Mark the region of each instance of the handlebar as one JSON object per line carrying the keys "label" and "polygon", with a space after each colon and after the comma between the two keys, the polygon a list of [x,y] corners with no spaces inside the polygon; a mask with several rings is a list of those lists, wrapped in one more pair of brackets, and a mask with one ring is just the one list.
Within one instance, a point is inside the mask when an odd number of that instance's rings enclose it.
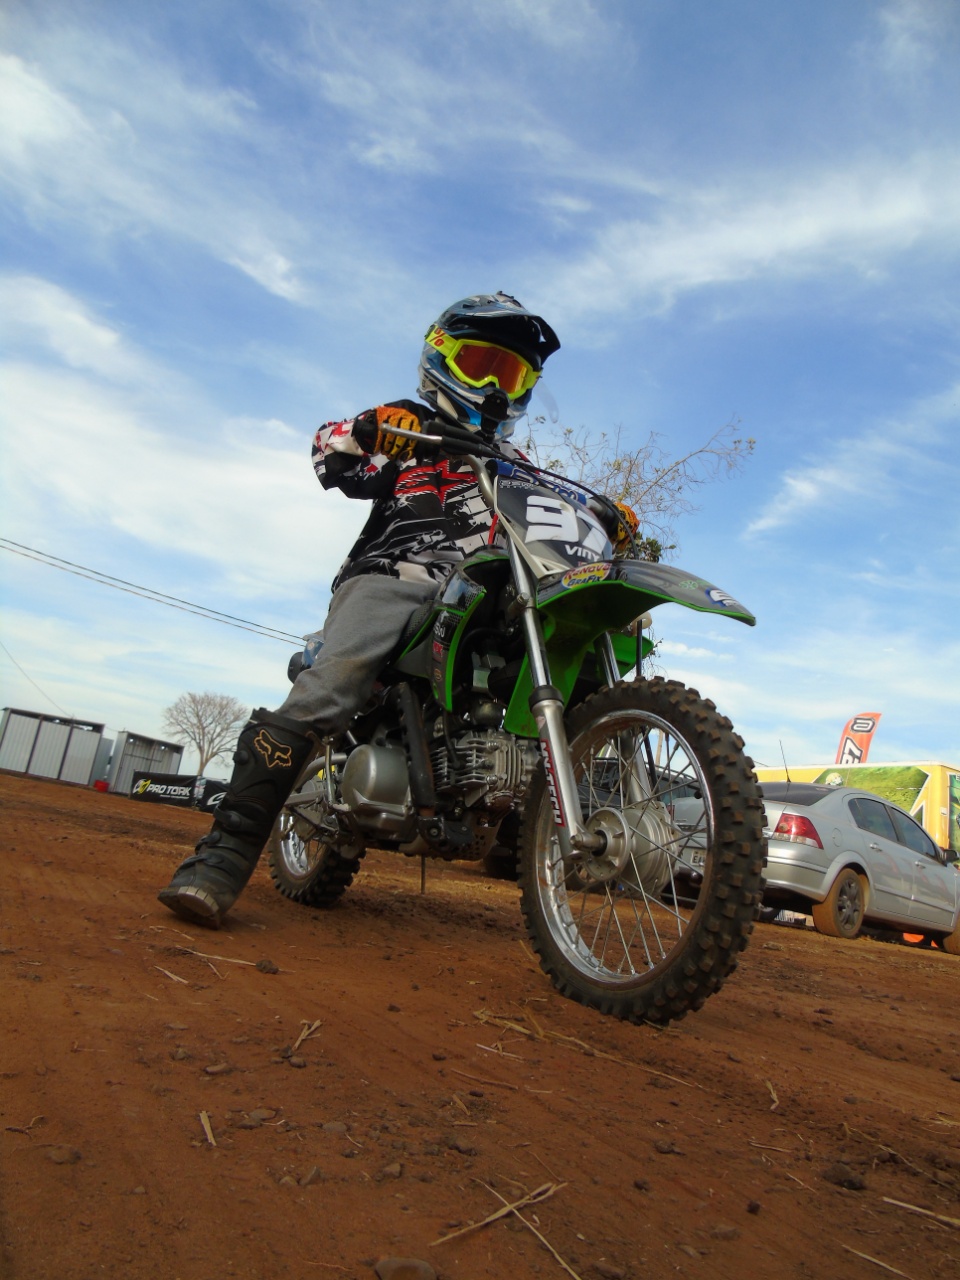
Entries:
{"label": "handlebar", "polygon": [[540,467],[521,458],[508,458],[495,446],[480,439],[476,433],[443,417],[424,421],[424,431],[414,432],[399,428],[392,428],[392,434],[423,444],[435,445],[440,449],[455,456],[475,456],[507,461],[512,465],[538,476],[545,476],[581,490],[597,501],[609,518],[613,520],[627,532],[633,554],[637,556],[637,545],[634,535],[621,519],[614,503],[608,497],[591,489],[581,481],[575,481]]}

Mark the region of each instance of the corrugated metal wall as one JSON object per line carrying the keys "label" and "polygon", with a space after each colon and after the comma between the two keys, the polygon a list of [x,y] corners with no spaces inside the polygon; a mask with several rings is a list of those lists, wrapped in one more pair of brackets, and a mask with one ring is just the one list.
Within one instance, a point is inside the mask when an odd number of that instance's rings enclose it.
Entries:
{"label": "corrugated metal wall", "polygon": [[87,785],[94,779],[94,764],[97,758],[102,738],[101,732],[94,732],[73,726],[70,738],[59,775],[60,780]]}
{"label": "corrugated metal wall", "polygon": [[14,709],[5,708],[0,719],[0,768],[86,785],[90,783],[94,764],[102,738],[103,726]]}
{"label": "corrugated metal wall", "polygon": [[128,795],[131,790],[133,773],[139,771],[178,774],[183,750],[181,746],[141,737],[122,731],[118,736],[110,768],[110,790]]}
{"label": "corrugated metal wall", "polygon": [[43,721],[40,726],[31,756],[28,770],[32,775],[49,778],[57,778],[66,752],[70,737],[70,724]]}
{"label": "corrugated metal wall", "polygon": [[37,717],[21,712],[5,709],[3,715],[2,735],[0,733],[0,767],[14,771],[26,772],[32,750],[41,722]]}

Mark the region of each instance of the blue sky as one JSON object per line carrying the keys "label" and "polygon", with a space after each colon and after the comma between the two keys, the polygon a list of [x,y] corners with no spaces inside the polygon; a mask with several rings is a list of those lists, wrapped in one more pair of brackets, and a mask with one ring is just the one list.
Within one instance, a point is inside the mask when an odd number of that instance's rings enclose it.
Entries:
{"label": "blue sky", "polygon": [[[321,624],[333,575],[366,515],[365,505],[321,492],[308,461],[317,424],[414,391],[422,333],[445,305],[468,292],[506,289],[549,318],[563,341],[546,377],[564,424],[641,441],[654,429],[681,455],[733,417],[758,444],[741,475],[704,489],[701,510],[681,521],[677,562],[747,602],[760,620],[753,632],[671,606],[658,610],[662,668],[718,702],[762,763],[832,762],[844,722],[857,711],[883,713],[871,758],[960,760],[960,515],[957,450],[960,398],[960,10],[953,0],[857,0],[785,5],[748,0],[449,0],[442,6],[399,0],[8,1],[0,15],[0,163],[3,491],[0,537],[298,635]],[[252,706],[280,703],[290,647],[165,608],[3,552],[0,702],[161,736],[161,710],[185,690],[229,692]]]}

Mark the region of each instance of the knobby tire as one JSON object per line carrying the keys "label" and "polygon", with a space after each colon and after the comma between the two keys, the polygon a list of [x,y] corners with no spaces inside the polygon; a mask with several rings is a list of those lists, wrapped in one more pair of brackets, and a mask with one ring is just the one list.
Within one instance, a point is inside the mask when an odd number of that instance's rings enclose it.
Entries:
{"label": "knobby tire", "polygon": [[[619,683],[588,698],[568,715],[568,733],[586,821],[592,811],[620,807],[636,835],[622,844],[633,852],[621,874],[602,884],[572,870],[560,872],[551,803],[542,766],[536,775],[520,839],[521,906],[526,930],[541,965],[561,994],[610,1016],[664,1025],[700,1008],[736,967],[759,912],[765,856],[762,800],[754,770],[732,725],[711,702],[677,682],[658,679]],[[683,780],[702,789],[704,818],[700,847],[704,861],[699,892],[684,900],[681,862],[692,838],[674,827],[670,799]],[[631,780],[643,773],[651,795],[642,802],[597,791],[591,780],[599,766]],[[647,888],[667,875],[667,883],[658,895]],[[631,760],[625,742],[637,743],[635,760]],[[632,780],[626,788],[635,798],[640,783]],[[606,956],[608,945],[621,958],[615,963]],[[598,749],[607,733],[611,746]]]}

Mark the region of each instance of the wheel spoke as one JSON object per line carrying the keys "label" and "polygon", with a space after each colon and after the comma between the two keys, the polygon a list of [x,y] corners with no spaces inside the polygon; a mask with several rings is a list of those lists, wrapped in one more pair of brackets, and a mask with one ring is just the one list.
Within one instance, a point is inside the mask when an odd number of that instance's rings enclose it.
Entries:
{"label": "wheel spoke", "polygon": [[[571,758],[585,828],[606,838],[566,862],[560,855],[545,776],[540,776],[533,805],[523,829],[520,876],[522,909],[541,963],[563,992],[608,1013],[663,1022],[699,1006],[730,972],[752,926],[763,869],[762,804],[755,777],[730,724],[711,705],[680,684],[655,678],[600,691],[570,713]],[[860,904],[834,901],[840,912]],[[714,920],[722,910],[725,922],[719,933]]]}
{"label": "wheel spoke", "polygon": [[[610,981],[630,981],[658,966],[682,937],[697,908],[682,909],[677,873],[693,833],[681,834],[673,824],[664,801],[682,784],[705,794],[708,790],[702,767],[682,738],[665,726],[634,715],[614,717],[589,739],[574,762],[585,822],[594,813],[613,810],[622,815],[625,850],[619,867],[602,875],[586,856],[572,868],[563,862],[551,830],[542,860],[544,892],[561,927],[560,936],[574,963]],[[709,847],[711,815],[706,808],[695,832]]]}

